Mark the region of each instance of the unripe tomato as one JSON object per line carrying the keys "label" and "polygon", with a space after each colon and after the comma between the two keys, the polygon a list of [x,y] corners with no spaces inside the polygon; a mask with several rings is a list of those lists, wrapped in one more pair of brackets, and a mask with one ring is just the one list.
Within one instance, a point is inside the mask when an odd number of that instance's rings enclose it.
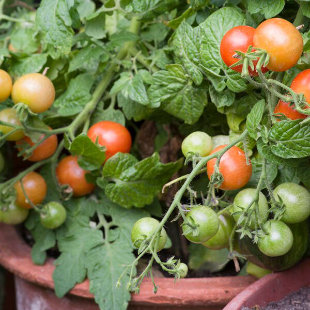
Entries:
{"label": "unripe tomato", "polygon": [[66,218],[67,215],[66,210],[63,205],[57,202],[50,202],[45,205],[44,205],[42,209],[42,213],[40,215],[40,219],[41,223],[45,228],[52,229],[58,228],[60,226],[65,222]]}
{"label": "unripe tomato", "polygon": [[192,153],[197,154],[200,156],[207,156],[211,151],[213,147],[212,139],[211,138],[208,134],[204,132],[203,132],[198,131],[194,132],[189,135],[183,140],[181,148],[184,156],[186,157],[189,152]]}
{"label": "unripe tomato", "polygon": [[[240,214],[234,212],[241,212],[247,208],[255,199],[256,191],[256,189],[251,188],[247,188],[241,191],[235,196],[233,206],[233,216],[236,222],[238,222],[240,215]],[[258,215],[261,220],[262,223],[266,221],[268,217],[268,209],[269,209],[267,200],[265,196],[260,192],[259,194],[258,205]],[[249,221],[249,227],[253,229],[255,229],[255,216],[254,212],[253,212]],[[250,208],[250,210],[254,210],[255,208],[255,204],[253,203]]]}
{"label": "unripe tomato", "polygon": [[[140,219],[134,224],[131,234],[131,239],[134,247],[138,249],[141,245],[144,240],[147,239],[152,236],[155,232],[160,222],[153,218],[149,217],[145,217]],[[164,228],[162,228],[157,245],[156,252],[160,251],[164,248],[167,241],[167,234]]]}
{"label": "unripe tomato", "polygon": [[186,233],[187,225],[183,227],[183,232],[185,237],[190,241],[194,243],[201,243],[206,241],[213,237],[217,232],[219,228],[219,221],[216,212],[209,207],[205,206],[193,206],[186,216],[190,223],[195,222],[193,223],[199,227],[195,228],[198,230],[198,234],[194,235],[192,232]]}
{"label": "unripe tomato", "polygon": [[27,209],[22,208],[18,207],[15,203],[11,203],[8,207],[3,208],[2,211],[0,208],[0,222],[1,222],[12,225],[16,225],[21,223],[24,222],[27,217],[29,213],[29,210]]}
{"label": "unripe tomato", "polygon": [[293,244],[293,235],[291,230],[284,222],[273,220],[268,220],[264,225],[264,230],[266,233],[259,237],[258,242],[258,247],[260,251],[266,255],[271,257],[275,257],[283,255],[287,253],[291,248]]}
{"label": "unripe tomato", "polygon": [[12,91],[12,99],[15,104],[19,103],[23,103],[29,106],[30,110],[35,113],[41,113],[45,111],[53,104],[55,97],[55,89],[53,83],[47,77],[42,74],[38,73],[31,73],[25,75],[21,77],[14,83]]}
{"label": "unripe tomato", "polygon": [[283,183],[277,186],[274,191],[274,196],[277,201],[282,201],[285,207],[285,211],[280,221],[291,224],[302,222],[308,218],[310,214],[310,194],[307,189],[295,183],[286,182],[288,183]]}
{"label": "unripe tomato", "polygon": [[179,267],[178,265],[178,269],[180,277],[181,278],[185,278],[187,276],[188,270],[188,266],[184,263],[180,263]]}
{"label": "unripe tomato", "polygon": [[202,244],[205,246],[205,247],[216,250],[222,249],[229,246],[229,240],[235,223],[234,222],[233,217],[228,214],[218,215],[219,221],[219,228],[216,234],[208,240]]}
{"label": "unripe tomato", "polygon": [[[0,121],[1,121],[17,126],[21,126],[21,124],[20,120],[19,120],[15,109],[9,108],[7,108],[0,111]],[[19,140],[24,137],[24,131],[20,129],[15,131],[14,130],[14,127],[3,125],[0,124],[0,130],[4,135],[14,131],[13,133],[7,136],[5,140],[11,141],[15,141]]]}
{"label": "unripe tomato", "polygon": [[[53,155],[55,152],[57,148],[58,144],[57,136],[55,134],[50,136],[36,147],[33,151],[31,156],[26,159],[33,162],[41,161]],[[29,145],[29,147],[31,147],[36,144],[31,140],[31,138],[26,136],[22,139],[16,142],[17,147],[20,151],[22,149],[21,146]],[[44,137],[46,135],[42,134],[39,140],[41,141]]]}
{"label": "unripe tomato", "polygon": [[90,193],[95,189],[95,185],[87,182],[85,176],[88,171],[81,168],[78,163],[77,156],[67,156],[62,159],[58,164],[56,169],[56,173],[58,181],[61,185],[69,185],[73,191],[73,195],[77,197],[86,195]]}
{"label": "unripe tomato", "polygon": [[217,136],[213,136],[212,139],[213,145],[213,149],[214,149],[219,146],[222,145],[231,143],[230,142],[230,137],[227,135],[215,135]]}
{"label": "unripe tomato", "polygon": [[114,155],[119,152],[124,153],[129,153],[131,148],[132,141],[131,136],[127,128],[120,124],[112,121],[102,121],[97,123],[90,127],[87,134],[90,139],[95,143],[98,141],[99,145],[106,147],[106,160]]}
{"label": "unripe tomato", "polygon": [[[236,146],[233,146],[221,157],[219,166],[219,170],[223,177],[223,181],[219,188],[225,190],[233,190],[241,188],[247,184],[251,177],[252,173],[252,163],[247,164],[246,160],[246,156],[243,150]],[[217,159],[215,158],[208,161],[207,166],[207,173],[210,180],[214,172],[214,169]],[[226,145],[221,145],[214,149],[211,154],[215,153],[226,147]]]}
{"label": "unripe tomato", "polygon": [[294,25],[288,21],[280,18],[272,18],[261,23],[255,30],[253,39],[254,47],[260,48],[266,50],[270,57],[267,67],[270,70],[278,72],[285,71],[295,66],[301,56],[303,49],[303,40],[301,35]]}
{"label": "unripe tomato", "polygon": [[19,207],[23,208],[28,209],[32,208],[31,204],[30,204],[25,196],[21,184],[21,180],[25,191],[32,204],[35,205],[42,203],[45,198],[47,191],[47,185],[43,177],[39,174],[35,172],[30,172],[18,182],[14,185],[16,192],[16,203]]}
{"label": "unripe tomato", "polygon": [[2,102],[6,100],[10,96],[12,89],[12,80],[9,74],[5,71],[1,69],[0,70],[0,102]]}

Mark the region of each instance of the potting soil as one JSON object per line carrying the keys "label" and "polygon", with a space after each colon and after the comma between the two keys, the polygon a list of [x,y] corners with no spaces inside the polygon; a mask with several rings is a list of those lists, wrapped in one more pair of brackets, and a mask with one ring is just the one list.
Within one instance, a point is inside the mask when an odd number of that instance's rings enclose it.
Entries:
{"label": "potting soil", "polygon": [[305,287],[289,295],[277,302],[274,302],[270,303],[266,306],[265,307],[255,306],[251,308],[245,307],[242,308],[242,310],[272,310],[276,309],[287,310],[310,310],[310,287]]}

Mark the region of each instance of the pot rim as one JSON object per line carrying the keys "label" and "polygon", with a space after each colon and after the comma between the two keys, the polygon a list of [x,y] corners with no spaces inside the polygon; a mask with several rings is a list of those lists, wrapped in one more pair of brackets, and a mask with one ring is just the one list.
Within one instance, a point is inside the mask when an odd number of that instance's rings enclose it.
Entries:
{"label": "pot rim", "polygon": [[[181,304],[212,305],[219,304],[224,305],[244,289],[250,284],[256,280],[250,276],[231,276],[229,277],[191,278],[180,279],[176,281],[172,278],[155,278],[155,282],[158,287],[157,295],[153,294],[153,285],[151,279],[145,279],[142,284],[139,294],[132,294],[131,302],[142,304]],[[53,263],[54,259],[48,258],[45,264],[40,266],[32,264],[31,253],[31,248],[24,241],[14,226],[4,224],[0,222],[0,264],[20,278],[43,287],[54,290],[54,285],[52,276],[55,268]],[[93,298],[93,296],[89,291],[89,280],[83,282],[77,285],[69,292],[73,295],[85,298]]]}

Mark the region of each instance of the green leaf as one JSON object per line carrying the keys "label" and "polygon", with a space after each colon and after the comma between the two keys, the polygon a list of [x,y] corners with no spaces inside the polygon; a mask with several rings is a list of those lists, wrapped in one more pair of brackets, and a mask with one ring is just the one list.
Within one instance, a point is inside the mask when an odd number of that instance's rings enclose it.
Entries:
{"label": "green leaf", "polygon": [[265,100],[259,100],[254,106],[249,114],[248,114],[246,122],[246,126],[250,136],[254,139],[256,140],[260,137],[259,130],[259,125],[262,119],[264,113],[265,107]]}
{"label": "green leaf", "polygon": [[81,167],[87,170],[94,170],[100,168],[104,162],[105,158],[105,148],[100,147],[100,146],[93,143],[88,136],[84,134],[81,134],[75,138],[71,144],[69,150],[73,155],[78,155],[82,157],[79,160],[79,165],[81,162]]}
{"label": "green leaf", "polygon": [[68,54],[71,50],[72,42],[74,33],[71,27],[71,19],[67,2],[66,0],[42,0],[39,7],[37,11],[36,20],[36,24],[42,35],[42,42],[44,47],[53,58],[57,58],[64,54]]}
{"label": "green leaf", "polygon": [[26,228],[30,231],[35,242],[31,250],[31,254],[33,262],[38,265],[42,265],[45,263],[47,256],[46,251],[51,248],[55,246],[56,242],[55,233],[53,230],[47,229],[42,226],[40,222],[40,215],[36,212],[32,211],[28,217],[26,223]]}
{"label": "green leaf", "polygon": [[146,90],[144,85],[142,75],[138,72],[135,76],[134,74],[133,76],[131,72],[122,72],[121,75],[120,79],[115,82],[110,92],[111,95],[121,92],[123,96],[144,105],[147,105],[149,101],[148,98]]}
{"label": "green leaf", "polygon": [[274,124],[269,133],[269,139],[272,143],[271,147],[271,151],[276,155],[283,158],[301,158],[305,157],[310,156],[310,128],[309,123],[302,120],[295,120],[293,121],[284,121],[278,122]]}
{"label": "green leaf", "polygon": [[234,92],[241,92],[245,90],[246,90],[247,86],[245,80],[241,77],[240,73],[228,68],[225,68],[224,71],[225,71],[225,75],[227,79],[226,84],[229,89]]}
{"label": "green leaf", "polygon": [[116,110],[112,108],[105,109],[107,110],[98,109],[92,114],[91,123],[94,124],[100,121],[104,121],[104,120],[116,122],[123,125],[124,127],[125,123],[125,119],[124,115],[121,110]]}
{"label": "green leaf", "polygon": [[106,194],[113,202],[117,203],[126,208],[134,207],[138,207],[140,208],[153,202],[154,196],[158,194],[161,190],[163,185],[171,178],[173,174],[181,168],[182,161],[178,161],[173,163],[163,164],[159,161],[159,156],[156,152],[151,156],[139,162],[135,157],[129,154],[117,153],[105,163],[103,170],[103,177],[110,182],[104,188]]}
{"label": "green leaf", "polygon": [[302,1],[300,2],[300,6],[302,10],[303,15],[304,15],[309,18],[310,18],[310,4],[306,2]]}
{"label": "green leaf", "polygon": [[235,98],[235,94],[229,90],[227,89],[223,90],[225,91],[217,92],[215,89],[211,84],[209,87],[209,92],[212,103],[218,108],[222,108],[226,106],[228,107],[232,105],[234,102]]}
{"label": "green leaf", "polygon": [[38,50],[40,45],[39,41],[37,37],[37,31],[35,25],[35,24],[28,22],[22,26],[19,24],[15,24],[15,26],[10,36],[10,44],[19,52],[25,53],[26,54],[30,54],[34,53]]}
{"label": "green leaf", "polygon": [[196,122],[202,114],[207,102],[207,96],[206,91],[202,88],[193,87],[191,79],[190,81],[186,75],[182,66],[177,64],[173,65],[168,65],[166,70],[161,70],[153,74],[153,83],[148,90],[148,94],[150,99],[150,107],[156,108],[160,106],[163,110],[172,115],[185,121],[185,123],[192,124]]}
{"label": "green leaf", "polygon": [[285,5],[285,0],[259,0],[261,1],[253,0],[249,0],[247,1],[248,5],[248,9],[249,13],[253,14],[260,13],[264,15],[266,20],[267,19],[271,18],[279,14],[283,9]]}
{"label": "green leaf", "polygon": [[58,109],[58,114],[62,116],[69,116],[74,115],[82,111],[82,110],[91,98],[90,91],[94,81],[92,75],[85,73],[78,75],[75,79],[71,79],[68,87],[65,93],[64,93],[55,101],[53,105]]}
{"label": "green leaf", "polygon": [[16,77],[19,77],[23,75],[28,73],[39,72],[42,70],[47,60],[47,55],[45,54],[34,54],[30,56],[29,57],[21,58],[14,62],[10,69],[10,74]]}
{"label": "green leaf", "polygon": [[92,15],[87,17],[87,19],[85,29],[85,33],[89,36],[96,39],[101,39],[105,37],[106,36],[105,25],[105,14],[106,13],[102,12],[101,13],[97,11],[93,14]]}
{"label": "green leaf", "polygon": [[201,85],[203,78],[203,76],[197,64],[199,64],[199,57],[200,41],[199,28],[193,29],[190,25],[183,21],[175,33],[174,38],[172,44],[176,58],[180,61],[187,72],[196,85]]}
{"label": "green leaf", "polygon": [[276,181],[277,184],[281,184],[287,182],[297,183],[297,185],[300,181],[300,179],[298,175],[298,171],[295,167],[283,166],[279,166],[278,176],[277,177]]}
{"label": "green leaf", "polygon": [[100,60],[101,57],[107,53],[102,47],[93,45],[89,45],[89,46],[79,50],[74,56],[71,61],[69,67],[69,72],[72,72],[78,69],[88,71],[94,72],[97,70]]}

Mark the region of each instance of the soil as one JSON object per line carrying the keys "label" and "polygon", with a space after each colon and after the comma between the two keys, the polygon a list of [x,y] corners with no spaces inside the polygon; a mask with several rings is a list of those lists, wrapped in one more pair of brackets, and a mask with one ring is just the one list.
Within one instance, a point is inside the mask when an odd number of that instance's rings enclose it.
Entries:
{"label": "soil", "polygon": [[287,296],[281,300],[277,302],[273,302],[264,307],[256,306],[251,308],[245,307],[242,308],[242,310],[272,310],[276,309],[287,310],[310,310],[310,287],[305,287]]}

